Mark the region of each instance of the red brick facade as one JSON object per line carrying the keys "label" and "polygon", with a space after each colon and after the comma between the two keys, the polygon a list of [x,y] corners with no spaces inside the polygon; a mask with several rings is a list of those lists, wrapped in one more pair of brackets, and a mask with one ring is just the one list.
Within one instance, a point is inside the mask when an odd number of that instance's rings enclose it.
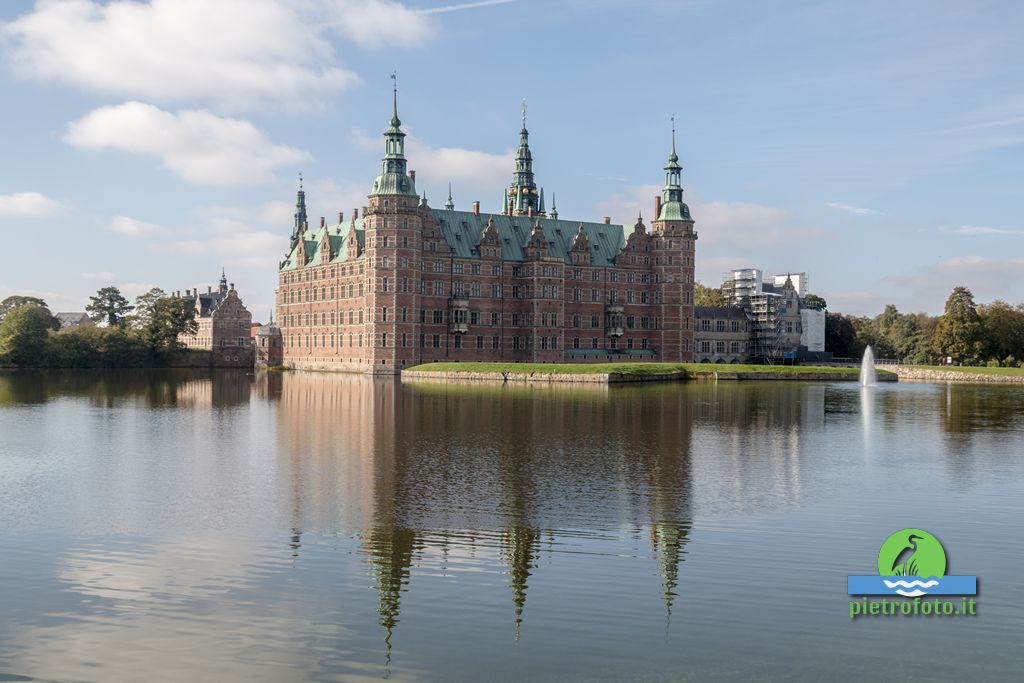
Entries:
{"label": "red brick facade", "polygon": [[[632,228],[611,224],[579,223],[539,214],[515,215],[510,207],[502,215],[434,209],[412,194],[371,194],[362,216],[310,230],[305,222],[304,195],[302,191],[292,251],[281,265],[276,300],[286,366],[301,368],[347,369],[389,374],[430,361],[599,362],[632,360],[688,361],[693,359],[693,289],[696,234],[687,210],[675,219],[654,221],[649,232],[640,219]],[[410,188],[416,176],[407,174]]]}

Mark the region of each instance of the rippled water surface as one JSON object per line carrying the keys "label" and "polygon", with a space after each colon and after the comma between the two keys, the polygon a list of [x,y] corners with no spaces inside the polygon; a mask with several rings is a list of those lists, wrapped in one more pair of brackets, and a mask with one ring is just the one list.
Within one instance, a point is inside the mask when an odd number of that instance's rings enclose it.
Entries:
{"label": "rippled water surface", "polygon": [[[864,390],[848,384],[765,382],[570,389],[424,385],[342,374],[0,373],[0,681],[354,681],[386,678],[403,681],[840,680],[1017,680],[1024,665],[1024,522],[1024,388],[1009,386],[904,384]],[[924,527],[943,541],[952,573],[979,575],[978,617],[849,619],[846,575],[875,573],[875,555],[886,536],[902,527]]]}

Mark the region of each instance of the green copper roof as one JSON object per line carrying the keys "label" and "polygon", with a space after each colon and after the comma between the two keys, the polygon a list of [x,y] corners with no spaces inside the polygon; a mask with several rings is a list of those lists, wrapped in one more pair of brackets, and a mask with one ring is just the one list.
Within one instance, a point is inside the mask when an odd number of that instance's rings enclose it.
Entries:
{"label": "green copper roof", "polygon": [[670,201],[662,204],[660,215],[656,219],[660,221],[673,220],[692,220],[688,206],[684,202],[678,201]]}
{"label": "green copper roof", "polygon": [[[323,265],[323,254],[320,249],[325,231],[328,236],[334,257],[330,262],[337,262],[344,261],[348,250],[348,240],[354,222],[350,220],[339,224],[328,225],[323,228],[309,229],[301,235],[307,259],[305,266]],[[279,271],[293,270],[299,266],[296,261],[298,249],[297,243],[280,266]],[[363,217],[354,221],[356,239],[361,247],[365,242],[365,233],[363,227]]]}
{"label": "green copper roof", "polygon": [[[524,260],[523,247],[530,239],[537,218],[482,213],[477,216],[471,212],[432,209],[440,230],[446,241],[460,258],[479,258],[478,246],[483,232],[489,219],[493,219],[498,232],[503,260],[520,261]],[[583,222],[583,228],[588,238],[594,266],[609,267],[626,243],[627,230],[623,225]],[[540,223],[546,239],[549,256],[563,259],[566,263],[570,263],[569,253],[581,222],[540,217]]]}
{"label": "green copper roof", "polygon": [[[444,209],[431,209],[443,237],[458,258],[479,258],[478,244],[489,219],[493,219],[499,235],[502,260],[524,261],[523,247],[530,239],[536,218],[495,214],[482,214]],[[627,229],[624,225],[584,222],[582,226],[590,245],[593,266],[604,267],[613,265],[614,259],[626,244]],[[349,235],[354,222],[350,220],[339,224],[334,224],[304,232],[302,238],[308,266],[322,265],[324,261],[320,249],[324,232],[327,232],[333,254],[332,263],[346,261]],[[570,263],[569,253],[581,223],[576,221],[541,218],[540,222],[547,242],[548,255]],[[298,248],[298,244],[281,264],[280,271],[293,270],[298,267],[296,260]],[[362,247],[365,240],[362,217],[355,221],[356,237]]]}

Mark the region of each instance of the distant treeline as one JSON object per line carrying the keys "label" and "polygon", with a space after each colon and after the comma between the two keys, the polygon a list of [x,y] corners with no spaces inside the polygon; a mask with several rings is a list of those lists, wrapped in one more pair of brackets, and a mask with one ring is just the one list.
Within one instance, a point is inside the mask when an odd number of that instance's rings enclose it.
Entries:
{"label": "distant treeline", "polygon": [[[1024,304],[1012,305],[1000,299],[987,304],[977,305],[970,290],[965,287],[956,287],[948,297],[942,316],[932,316],[925,313],[900,313],[894,305],[887,305],[883,312],[873,318],[851,316],[835,312],[826,312],[825,349],[840,358],[859,358],[869,344],[877,358],[895,359],[905,363],[938,364],[941,359],[951,357],[957,364],[1014,367],[1024,367]],[[695,289],[695,303],[699,306],[723,306],[720,290],[698,284]],[[819,296],[808,294],[804,299],[804,306],[827,311],[827,302]]]}
{"label": "distant treeline", "polygon": [[11,296],[0,302],[0,365],[23,367],[86,368],[158,367],[165,364],[169,354],[182,348],[178,340],[178,334],[196,331],[194,307],[186,300],[167,296],[162,290],[155,288],[137,298],[134,305],[130,304],[115,287],[107,287],[98,291],[86,308],[94,323],[63,329],[42,299],[24,296]]}

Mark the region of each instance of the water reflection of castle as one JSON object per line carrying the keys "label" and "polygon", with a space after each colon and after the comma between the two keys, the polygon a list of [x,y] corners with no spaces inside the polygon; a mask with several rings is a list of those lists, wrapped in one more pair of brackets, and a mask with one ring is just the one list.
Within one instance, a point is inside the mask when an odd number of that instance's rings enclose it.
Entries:
{"label": "water reflection of castle", "polygon": [[277,409],[279,452],[290,459],[295,510],[293,548],[298,551],[302,529],[349,529],[358,534],[378,595],[378,614],[388,651],[400,617],[402,594],[415,584],[414,568],[429,555],[485,555],[506,577],[515,638],[525,617],[529,584],[543,574],[537,562],[563,530],[636,530],[636,537],[647,537],[661,577],[660,590],[666,611],[671,613],[690,527],[690,435],[693,421],[692,402],[679,397],[674,387],[606,390],[545,390],[474,387],[401,386],[393,381],[342,375],[293,373],[284,377]]}

